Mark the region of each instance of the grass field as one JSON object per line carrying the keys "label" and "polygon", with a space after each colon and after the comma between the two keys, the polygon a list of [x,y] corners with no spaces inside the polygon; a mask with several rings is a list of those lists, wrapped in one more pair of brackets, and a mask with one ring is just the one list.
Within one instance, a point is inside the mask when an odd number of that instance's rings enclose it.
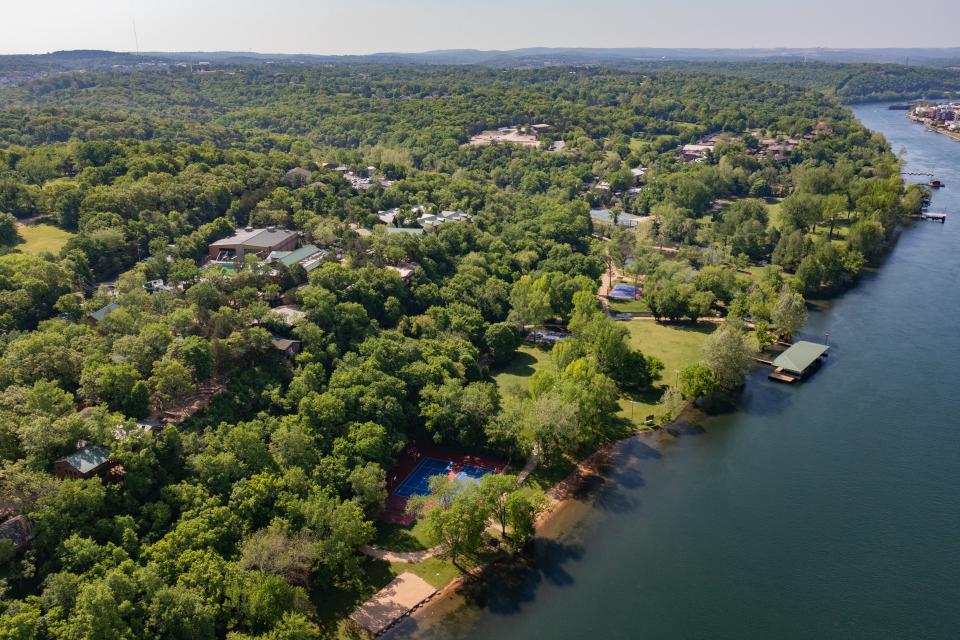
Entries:
{"label": "grass field", "polygon": [[[661,379],[643,393],[626,395],[620,399],[620,416],[640,427],[648,414],[658,415],[657,404],[667,386],[675,384],[677,374],[683,368],[700,360],[702,353],[702,346],[707,336],[716,328],[716,324],[703,322],[693,326],[682,324],[662,324],[649,320],[634,320],[624,323],[630,332],[630,344],[647,355],[656,357],[663,361],[665,366]],[[548,350],[530,346],[522,346],[513,361],[494,374],[494,379],[503,395],[516,395],[526,388],[529,377],[535,372],[548,366],[550,355]]]}
{"label": "grass field", "polygon": [[695,326],[683,325],[665,325],[647,320],[634,320],[626,324],[630,330],[630,342],[633,347],[639,349],[647,356],[655,356],[664,362],[665,367],[660,380],[645,392],[621,398],[620,404],[621,408],[620,415],[640,427],[647,415],[658,415],[658,410],[656,405],[668,385],[675,385],[678,372],[685,367],[700,360],[705,339],[717,326],[712,323],[699,323]]}
{"label": "grass field", "polygon": [[498,370],[493,377],[502,394],[507,395],[516,395],[526,389],[528,379],[535,372],[550,365],[550,354],[549,349],[525,345],[519,348],[517,354],[511,362]]}
{"label": "grass field", "polygon": [[36,255],[46,252],[57,254],[72,236],[73,234],[48,224],[35,224],[18,228],[18,233],[25,241],[16,248],[25,253]]}

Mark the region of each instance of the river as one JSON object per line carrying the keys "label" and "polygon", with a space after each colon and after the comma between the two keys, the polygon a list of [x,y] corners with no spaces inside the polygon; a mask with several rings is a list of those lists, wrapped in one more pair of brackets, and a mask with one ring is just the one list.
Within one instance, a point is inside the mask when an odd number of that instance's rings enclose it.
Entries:
{"label": "river", "polygon": [[659,638],[687,639],[960,638],[960,406],[960,163],[960,142],[910,123],[901,112],[867,104],[854,110],[866,126],[885,135],[896,152],[905,148],[909,171],[933,170],[948,186],[935,193],[931,210],[948,212],[948,223],[921,222],[907,227],[881,268],[864,276],[856,288],[812,316],[802,335],[818,341],[830,332],[831,356],[810,381],[794,387],[771,384],[760,369],[750,377],[739,411],[622,444],[607,478],[554,522],[535,548],[536,568],[519,572],[497,587],[447,599],[403,623],[393,637],[483,640]]}

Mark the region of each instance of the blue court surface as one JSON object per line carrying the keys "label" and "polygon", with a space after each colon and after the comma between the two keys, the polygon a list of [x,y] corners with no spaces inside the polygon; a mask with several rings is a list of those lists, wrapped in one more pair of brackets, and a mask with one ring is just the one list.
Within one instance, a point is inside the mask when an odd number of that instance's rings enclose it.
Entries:
{"label": "blue court surface", "polygon": [[[429,481],[431,477],[439,475],[447,476],[454,466],[452,462],[429,458],[424,458],[393,493],[398,496],[407,498],[417,495],[429,495]],[[456,479],[463,482],[470,481],[478,482],[480,478],[489,473],[493,473],[493,469],[471,465],[465,465],[457,472]]]}
{"label": "blue court surface", "polygon": [[407,477],[399,487],[394,491],[394,495],[408,498],[415,495],[425,495],[429,494],[429,479],[434,476],[439,475],[447,475],[454,465],[451,462],[429,458],[424,458]]}

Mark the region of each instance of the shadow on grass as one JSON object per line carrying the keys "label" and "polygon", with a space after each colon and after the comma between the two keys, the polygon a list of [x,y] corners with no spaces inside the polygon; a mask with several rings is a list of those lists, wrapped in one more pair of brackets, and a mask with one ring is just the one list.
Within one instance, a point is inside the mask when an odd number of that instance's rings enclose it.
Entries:
{"label": "shadow on grass", "polygon": [[422,541],[418,539],[413,530],[415,525],[408,527],[396,524],[384,522],[379,520],[375,522],[376,530],[376,537],[374,541],[375,546],[391,551],[404,552],[421,551],[427,548]]}
{"label": "shadow on grass", "polygon": [[361,569],[358,579],[348,586],[337,588],[315,581],[310,593],[312,601],[316,608],[317,621],[321,627],[329,633],[335,632],[338,622],[345,618],[358,606],[368,599],[394,578],[389,562],[364,557],[361,561]]}

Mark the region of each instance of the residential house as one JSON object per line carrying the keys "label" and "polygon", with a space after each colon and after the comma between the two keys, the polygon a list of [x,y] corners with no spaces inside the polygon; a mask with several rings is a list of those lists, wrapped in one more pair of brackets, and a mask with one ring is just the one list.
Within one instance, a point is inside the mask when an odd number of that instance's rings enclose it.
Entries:
{"label": "residential house", "polygon": [[65,479],[71,478],[76,479],[86,479],[94,476],[107,477],[115,466],[109,455],[109,450],[103,446],[85,446],[79,449],[74,453],[53,462],[53,472],[58,478]]}

